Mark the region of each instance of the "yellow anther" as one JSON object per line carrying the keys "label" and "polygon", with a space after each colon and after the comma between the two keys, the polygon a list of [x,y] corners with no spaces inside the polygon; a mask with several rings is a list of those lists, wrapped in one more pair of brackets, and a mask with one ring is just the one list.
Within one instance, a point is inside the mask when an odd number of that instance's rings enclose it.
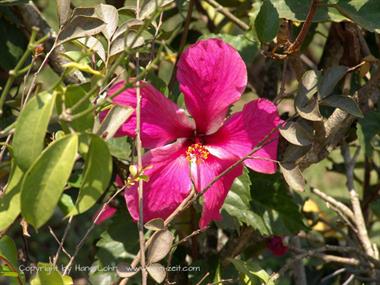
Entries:
{"label": "yellow anther", "polygon": [[187,148],[186,155],[187,160],[191,162],[194,162],[199,163],[207,159],[209,154],[209,152],[202,144],[196,143],[197,144],[193,144]]}

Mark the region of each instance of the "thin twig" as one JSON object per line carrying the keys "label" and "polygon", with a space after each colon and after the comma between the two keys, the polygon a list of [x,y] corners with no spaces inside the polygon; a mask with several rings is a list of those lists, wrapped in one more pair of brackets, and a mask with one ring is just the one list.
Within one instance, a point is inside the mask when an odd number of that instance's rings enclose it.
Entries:
{"label": "thin twig", "polygon": [[312,0],[307,16],[303,25],[296,39],[289,47],[286,52],[288,54],[292,54],[298,51],[300,48],[307,35],[313,19],[316,13],[319,0]]}
{"label": "thin twig", "polygon": [[[49,226],[49,231],[50,233],[60,246],[62,243],[62,252],[66,254],[70,259],[71,257],[71,255],[67,252],[63,246],[62,240],[59,240],[59,239],[55,233],[54,233],[53,229]],[[55,257],[54,256],[53,262],[54,266],[56,264],[55,259],[57,258]]]}
{"label": "thin twig", "polygon": [[342,285],[348,285],[350,282],[351,284],[351,280],[352,282],[355,276],[354,274],[351,274],[349,277]]}
{"label": "thin twig", "polygon": [[321,279],[321,283],[323,283],[338,275],[339,275],[347,271],[347,269],[345,268],[341,268],[337,270]]}
{"label": "thin twig", "polygon": [[[142,285],[147,285],[147,275],[145,257],[145,247],[144,224],[144,214],[143,191],[143,185],[144,181],[141,179],[139,179],[138,184],[138,206],[139,214],[138,227],[139,237],[140,253],[140,257],[142,280]],[[136,84],[136,142],[135,140],[137,155],[137,160],[138,172],[142,171],[143,167],[142,160],[142,152],[141,129],[141,104],[142,98],[141,94],[140,81],[137,81]],[[136,78],[139,74],[140,64],[139,52],[136,52]],[[136,19],[139,20],[140,18],[140,0],[137,0],[136,5]]]}
{"label": "thin twig", "polygon": [[244,31],[248,31],[249,29],[249,25],[248,25],[230,12],[230,11],[218,3],[217,1],[213,0],[205,0],[205,2],[206,2],[215,8],[215,10],[219,12],[229,19],[230,21],[234,23],[240,28]]}
{"label": "thin twig", "polygon": [[342,147],[342,152],[346,168],[347,186],[350,196],[354,216],[354,220],[357,230],[358,239],[359,239],[366,253],[370,256],[376,258],[374,253],[373,246],[369,238],[367,229],[360,203],[358,194],[355,189],[354,184],[354,170],[356,162],[358,156],[360,151],[359,146],[356,150],[355,154],[351,157],[348,145],[345,142]]}
{"label": "thin twig", "polygon": [[72,265],[77,255],[84,244],[85,241],[96,225],[96,223],[105,210],[106,208],[113,199],[126,188],[124,186],[114,193],[103,205],[100,211],[99,211],[90,227],[80,240],[75,249],[74,253],[70,259],[64,270],[63,275],[65,275],[69,272]]}
{"label": "thin twig", "polygon": [[204,282],[203,281],[207,280],[206,279],[210,274],[208,271],[200,280],[200,281],[196,283],[196,285],[200,285]]}
{"label": "thin twig", "polygon": [[353,213],[351,209],[349,208],[344,204],[338,201],[334,198],[321,191],[316,188],[311,188],[311,192],[315,194],[325,201],[332,205],[336,208],[348,218],[350,219],[350,221],[354,222],[355,218]]}
{"label": "thin twig", "polygon": [[[61,250],[64,250],[64,243],[66,239],[68,233],[72,223],[73,217],[74,216],[70,216],[70,217],[64,231],[64,233],[62,237],[61,241],[59,241],[59,248],[58,248],[56,253],[53,259],[53,265],[55,266],[58,260]],[[52,231],[51,229],[51,233],[53,233]]]}
{"label": "thin twig", "polygon": [[172,245],[174,246],[171,247],[175,247],[182,243],[183,243],[187,241],[193,237],[207,230],[207,228],[203,228],[205,229],[198,229],[194,231],[189,235],[185,237],[179,241]]}

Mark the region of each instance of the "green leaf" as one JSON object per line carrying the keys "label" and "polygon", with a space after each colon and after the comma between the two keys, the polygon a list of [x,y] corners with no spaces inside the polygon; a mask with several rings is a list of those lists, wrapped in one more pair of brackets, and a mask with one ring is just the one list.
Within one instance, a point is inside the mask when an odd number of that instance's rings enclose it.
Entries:
{"label": "green leaf", "polygon": [[65,281],[63,277],[57,269],[56,267],[51,264],[47,263],[41,263],[41,262],[37,264],[38,272],[36,277],[31,281],[31,285],[46,285],[44,284],[64,285],[69,284]]}
{"label": "green leaf", "polygon": [[[307,15],[310,8],[311,0],[271,0],[272,4],[276,7],[280,18],[283,18],[295,21],[305,21]],[[341,21],[345,19],[345,18],[333,8],[331,8],[326,5],[319,5],[315,15],[313,18],[313,22],[322,22],[331,20],[332,21]],[[348,1],[344,0],[342,1]]]}
{"label": "green leaf", "polygon": [[[86,83],[81,85],[71,85],[66,88],[63,95],[64,101],[66,108],[69,108],[76,104],[79,100],[83,98],[89,90],[90,85]],[[93,126],[94,122],[94,116],[91,112],[85,115],[70,122],[69,124],[74,130],[79,131],[91,130]],[[86,110],[92,106],[90,100],[87,100],[82,104],[78,108],[76,112],[79,113]],[[60,113],[62,112],[62,97],[58,95],[57,102],[57,112]]]}
{"label": "green leaf", "polygon": [[327,69],[323,74],[318,83],[318,87],[319,97],[324,98],[331,94],[338,83],[344,76],[347,72],[348,68],[344,66],[334,66],[332,67]]}
{"label": "green leaf", "polygon": [[257,35],[260,41],[264,43],[272,41],[276,36],[279,29],[280,24],[279,15],[277,11],[273,5],[270,0],[264,0],[259,12],[256,18],[254,23]]}
{"label": "green leaf", "polygon": [[270,231],[267,226],[265,222],[263,217],[255,212],[252,208],[250,203],[252,199],[251,195],[250,190],[251,183],[247,171],[245,171],[242,176],[236,179],[235,180],[230,191],[229,191],[226,199],[224,203],[223,208],[228,214],[234,217],[241,223],[246,224],[256,229],[263,235],[269,235]]}
{"label": "green leaf", "polygon": [[359,124],[361,125],[364,138],[366,155],[370,155],[372,154],[373,146],[376,145],[379,140],[380,132],[380,112],[378,111],[373,111],[366,113],[365,117],[359,120]]}
{"label": "green leaf", "polygon": [[113,156],[121,160],[126,160],[130,159],[131,149],[131,147],[128,141],[127,137],[119,137],[115,138],[115,137],[107,141],[108,146],[112,155]]}
{"label": "green leaf", "polygon": [[61,210],[65,216],[70,214],[73,211],[75,211],[75,205],[73,200],[71,196],[64,193],[61,197],[61,198],[58,205]]}
{"label": "green leaf", "polygon": [[341,95],[330,95],[323,100],[322,103],[335,108],[338,108],[356,117],[363,118],[363,115],[358,105],[352,97]]}
{"label": "green leaf", "polygon": [[294,202],[287,189],[286,185],[282,179],[280,174],[278,173],[271,175],[260,174],[251,172],[250,176],[252,183],[252,203],[262,214],[267,213],[269,219],[269,223],[272,234],[283,235],[299,232],[301,230],[308,230],[303,221],[303,217],[300,211],[300,207]]}
{"label": "green leaf", "polygon": [[274,281],[270,281],[270,275],[256,264],[250,261],[244,261],[236,259],[230,259],[231,262],[239,272],[249,278],[245,278],[243,282],[247,285],[262,284],[270,285],[274,285]]}
{"label": "green leaf", "polygon": [[47,222],[53,213],[56,206],[61,196],[74,164],[76,157],[78,145],[78,138],[76,134],[71,134],[53,142],[40,156],[32,166],[25,174],[21,188],[21,210],[23,215],[28,222],[36,228],[40,227]]}
{"label": "green leaf", "polygon": [[367,30],[371,32],[375,32],[380,33],[380,1],[376,0],[340,0],[334,7],[343,15],[349,18],[354,22],[358,24]]}
{"label": "green leaf", "polygon": [[13,140],[14,157],[16,162],[23,171],[26,171],[38,157],[43,149],[44,145],[44,140],[50,118],[52,114],[56,95],[55,93],[52,94],[44,92],[35,96],[29,101],[21,112],[16,124],[15,132]]}
{"label": "green leaf", "polygon": [[7,236],[3,236],[0,240],[0,256],[4,258],[8,261],[9,261],[11,265],[15,268],[18,268],[17,254],[17,250],[16,246],[14,242],[11,238]]}
{"label": "green leaf", "polygon": [[21,182],[23,174],[21,170],[13,160],[11,174],[6,188],[4,196],[0,198],[0,231],[7,229],[15,220],[20,213],[21,212],[20,205]]}
{"label": "green leaf", "polygon": [[74,215],[82,213],[91,208],[101,196],[108,187],[112,174],[112,158],[106,142],[97,136],[91,134],[91,140],[87,154],[85,158],[85,165],[84,176],[82,182],[74,211],[69,214]]}

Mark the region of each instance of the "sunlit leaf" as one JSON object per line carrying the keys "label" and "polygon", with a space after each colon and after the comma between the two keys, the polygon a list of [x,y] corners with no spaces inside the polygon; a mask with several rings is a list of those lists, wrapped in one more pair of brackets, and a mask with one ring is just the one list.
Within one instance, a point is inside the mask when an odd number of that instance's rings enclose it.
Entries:
{"label": "sunlit leaf", "polygon": [[38,157],[43,149],[45,136],[51,115],[52,115],[56,94],[56,93],[51,94],[46,92],[43,92],[32,98],[26,105],[20,114],[16,124],[16,127],[12,145],[14,150],[14,157],[19,167],[24,171],[26,171]]}
{"label": "sunlit leaf", "polygon": [[8,182],[4,195],[0,199],[0,231],[2,231],[9,227],[15,220],[21,211],[20,204],[21,182],[23,175],[23,173],[19,167],[13,162],[11,173]]}
{"label": "sunlit leaf", "polygon": [[74,164],[77,153],[78,143],[78,137],[73,134],[64,137],[52,143],[40,156],[28,171],[25,173],[21,188],[21,208],[22,214],[28,223],[38,228],[45,224],[51,216],[61,196]]}
{"label": "sunlit leaf", "polygon": [[173,234],[168,230],[163,230],[158,232],[157,232],[150,245],[147,250],[147,260],[148,264],[152,264],[157,262],[161,260],[170,252],[174,238]]}
{"label": "sunlit leaf", "polygon": [[68,19],[70,15],[70,6],[71,0],[57,0],[57,11],[60,25],[63,25]]}
{"label": "sunlit leaf", "polygon": [[94,135],[91,135],[90,143],[88,151],[84,158],[85,160],[85,168],[81,186],[74,211],[70,213],[70,215],[79,214],[85,212],[94,205],[108,187],[112,173],[112,159],[106,143],[100,138]]}

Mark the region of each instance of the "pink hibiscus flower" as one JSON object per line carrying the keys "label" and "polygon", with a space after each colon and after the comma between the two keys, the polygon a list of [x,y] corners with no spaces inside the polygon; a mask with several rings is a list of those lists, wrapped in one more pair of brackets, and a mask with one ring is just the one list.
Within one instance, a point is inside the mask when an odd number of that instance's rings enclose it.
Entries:
{"label": "pink hibiscus flower", "polygon": [[[254,100],[244,106],[243,110],[226,119],[229,107],[239,100],[247,84],[247,73],[245,64],[236,50],[219,39],[207,39],[190,46],[183,54],[178,63],[177,77],[190,118],[185,111],[168,99],[148,83],[141,83],[142,106],[141,119],[141,133],[143,148],[151,149],[143,155],[143,166],[152,166],[144,173],[149,176],[149,181],[144,184],[143,198],[144,202],[144,222],[155,218],[167,218],[189,194],[193,186],[197,192],[201,191],[218,175],[235,162],[246,155],[281,122],[275,105],[270,101],[263,99]],[[234,179],[242,174],[243,165],[235,168],[219,180],[204,194],[203,209],[199,224],[200,228],[206,227],[211,221],[221,219],[220,210]],[[244,164],[252,170],[267,174],[276,172],[276,165],[272,160],[277,158],[278,132],[273,134],[274,140],[255,153],[255,158],[245,160]],[[125,190],[125,199],[132,218],[138,220],[138,202],[137,185]],[[136,88],[130,88],[114,98],[114,103],[124,106],[136,106]],[[136,118],[131,116],[118,131],[117,136],[135,136]],[[121,88],[124,82],[118,82],[107,92],[111,95]]]}

